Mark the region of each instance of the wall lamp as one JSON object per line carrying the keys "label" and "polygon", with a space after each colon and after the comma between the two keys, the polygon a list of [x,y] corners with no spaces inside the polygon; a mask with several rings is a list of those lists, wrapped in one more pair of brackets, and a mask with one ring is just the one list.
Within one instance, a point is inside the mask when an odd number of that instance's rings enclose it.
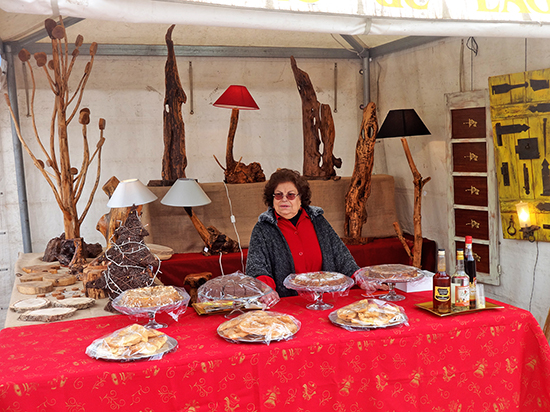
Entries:
{"label": "wall lamp", "polygon": [[536,230],[540,229],[540,226],[532,225],[531,222],[529,207],[529,204],[525,202],[520,202],[515,205],[518,216],[520,226],[520,230],[523,234],[523,239],[527,239],[531,242],[535,242],[535,238],[534,234]]}

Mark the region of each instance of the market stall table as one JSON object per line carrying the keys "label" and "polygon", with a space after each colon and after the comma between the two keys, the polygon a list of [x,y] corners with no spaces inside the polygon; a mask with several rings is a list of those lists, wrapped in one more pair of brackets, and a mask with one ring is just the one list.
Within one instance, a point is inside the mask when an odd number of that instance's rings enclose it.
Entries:
{"label": "market stall table", "polygon": [[[529,312],[505,304],[504,308],[440,318],[414,305],[431,299],[430,292],[409,293],[400,304],[408,314],[410,326],[376,330],[351,332],[334,325],[327,319],[330,311],[312,311],[305,308],[306,302],[300,296],[282,299],[272,310],[292,314],[303,324],[294,339],[269,344],[232,344],[217,336],[216,329],[226,319],[221,315],[199,316],[190,308],[177,322],[166,317],[169,326],[164,331],[179,342],[179,349],[160,360],[120,363],[91,359],[85,353],[86,347],[94,340],[132,323],[125,315],[3,329],[0,333],[0,411],[87,411],[110,410],[137,411],[352,411],[550,411],[550,349],[537,322]],[[356,289],[334,301],[336,309],[360,299],[362,291]]]}

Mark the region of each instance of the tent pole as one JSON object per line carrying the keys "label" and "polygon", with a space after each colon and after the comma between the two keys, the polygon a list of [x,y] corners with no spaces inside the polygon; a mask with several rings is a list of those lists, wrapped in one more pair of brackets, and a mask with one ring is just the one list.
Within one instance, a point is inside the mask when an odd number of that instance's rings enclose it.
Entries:
{"label": "tent pole", "polygon": [[[11,124],[13,147],[15,162],[15,168],[18,197],[18,201],[20,213],[21,228],[24,253],[32,253],[32,247],[29,221],[28,206],[25,178],[22,147],[18,137],[15,125],[12,118]],[[17,91],[13,53],[11,44],[6,44],[5,48],[8,65],[7,72],[7,76],[8,94],[16,121],[20,125],[18,105]]]}
{"label": "tent pole", "polygon": [[370,54],[368,50],[364,50],[362,58],[363,78],[363,107],[366,107],[370,101],[370,68],[369,64],[370,58]]}

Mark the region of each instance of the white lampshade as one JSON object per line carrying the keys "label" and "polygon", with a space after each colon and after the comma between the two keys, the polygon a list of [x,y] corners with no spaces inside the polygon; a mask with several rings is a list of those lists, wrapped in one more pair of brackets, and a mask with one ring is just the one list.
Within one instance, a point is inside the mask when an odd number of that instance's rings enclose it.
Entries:
{"label": "white lampshade", "polygon": [[173,185],[160,202],[166,206],[187,207],[192,207],[205,205],[211,203],[211,199],[206,194],[195,179],[185,178],[179,178]]}
{"label": "white lampshade", "polygon": [[141,205],[152,202],[157,199],[157,196],[150,191],[142,182],[137,179],[130,179],[119,182],[113,194],[106,205],[110,208],[130,207],[134,205]]}

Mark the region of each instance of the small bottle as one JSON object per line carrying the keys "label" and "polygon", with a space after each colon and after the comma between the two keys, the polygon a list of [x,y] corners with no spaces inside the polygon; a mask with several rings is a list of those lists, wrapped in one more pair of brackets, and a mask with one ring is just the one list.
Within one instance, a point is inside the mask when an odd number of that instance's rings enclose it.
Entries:
{"label": "small bottle", "polygon": [[461,312],[469,309],[470,301],[470,294],[469,279],[464,270],[464,253],[462,249],[458,249],[457,252],[457,261],[456,270],[451,279],[451,308],[452,312]]}
{"label": "small bottle", "polygon": [[472,236],[465,236],[465,271],[469,278],[470,294],[470,302],[469,309],[476,309],[476,286],[477,282],[476,275],[476,262],[473,254],[472,247]]}
{"label": "small bottle", "polygon": [[450,293],[451,279],[446,272],[445,249],[438,249],[438,269],[433,278],[433,310],[434,310],[441,314],[451,313],[451,298]]}

